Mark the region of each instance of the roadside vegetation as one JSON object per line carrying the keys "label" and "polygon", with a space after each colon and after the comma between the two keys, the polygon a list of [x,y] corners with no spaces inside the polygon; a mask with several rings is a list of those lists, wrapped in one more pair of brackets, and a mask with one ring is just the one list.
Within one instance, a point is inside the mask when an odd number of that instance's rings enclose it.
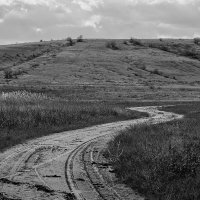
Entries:
{"label": "roadside vegetation", "polygon": [[105,155],[109,159],[114,171],[121,182],[123,182],[149,199],[156,200],[196,200],[200,199],[200,192],[199,188],[200,180],[200,136],[199,132],[200,128],[200,107],[198,102],[194,104],[184,105],[185,104],[164,108],[165,111],[170,111],[187,115],[184,119],[166,123],[153,125],[144,125],[131,127],[119,133],[113,140],[109,142]]}
{"label": "roadside vegetation", "polygon": [[94,103],[88,102],[69,102],[64,99],[53,97],[51,97],[41,93],[32,93],[24,91],[16,91],[14,92],[5,92],[0,95],[0,150],[7,148],[25,141],[25,140],[57,132],[62,131],[81,128],[97,124],[112,122],[118,120],[122,120],[138,118],[145,115],[138,112],[128,111],[124,109],[119,106],[103,103],[95,102]]}

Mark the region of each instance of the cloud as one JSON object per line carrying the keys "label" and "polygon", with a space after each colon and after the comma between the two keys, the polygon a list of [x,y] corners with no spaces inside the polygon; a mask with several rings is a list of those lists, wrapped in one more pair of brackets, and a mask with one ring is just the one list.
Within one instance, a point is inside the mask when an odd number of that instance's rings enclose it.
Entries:
{"label": "cloud", "polygon": [[88,11],[92,11],[93,8],[96,8],[102,5],[103,5],[103,0],[73,0],[73,3],[78,5],[82,8],[81,9]]}
{"label": "cloud", "polygon": [[81,34],[89,38],[128,38],[132,36],[142,38],[153,38],[162,36],[179,37],[192,37],[195,35],[200,35],[199,19],[200,17],[200,0],[113,0],[0,0],[0,43],[19,41],[33,41],[41,39],[62,38],[69,36],[75,37]]}
{"label": "cloud", "polygon": [[101,16],[97,15],[94,15],[90,17],[90,19],[83,22],[83,26],[90,27],[92,27],[96,29],[98,27],[99,27],[100,22],[101,20]]}

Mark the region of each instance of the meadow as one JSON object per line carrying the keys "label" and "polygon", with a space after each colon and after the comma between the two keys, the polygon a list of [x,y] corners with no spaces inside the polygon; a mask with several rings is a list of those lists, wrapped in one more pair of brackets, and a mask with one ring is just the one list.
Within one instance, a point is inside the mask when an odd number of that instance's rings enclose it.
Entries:
{"label": "meadow", "polygon": [[140,125],[133,127],[131,127],[121,132],[109,142],[105,155],[109,160],[119,180],[132,188],[139,193],[152,200],[196,200],[200,198],[199,183],[200,185],[200,137],[199,133],[200,127],[200,120],[199,116],[200,110],[200,104],[196,102],[193,104],[184,104],[162,108],[162,110],[174,112],[185,115],[184,119],[161,124],[151,125]]}
{"label": "meadow", "polygon": [[98,124],[112,122],[118,120],[134,119],[145,115],[138,112],[134,112],[126,110],[122,107],[110,104],[111,103],[91,102],[71,102],[59,97],[51,96],[41,93],[36,93],[24,91],[15,91],[11,92],[2,92],[0,96],[0,150],[3,150],[12,146],[23,142],[29,139],[43,136],[48,134],[75,129],[81,128]]}
{"label": "meadow", "polygon": [[200,45],[193,40],[173,40],[169,39],[139,40],[133,38],[124,40],[83,40],[75,42],[69,38],[64,40],[0,46],[0,105],[0,150],[3,151],[7,148],[31,139],[58,132],[81,128],[89,126],[121,120],[134,119],[148,115],[146,114],[126,110],[124,107],[152,105],[176,104],[176,107],[169,106],[161,109],[168,111],[180,113],[185,115],[184,120],[171,122],[165,124],[140,126],[132,127],[122,132],[109,143],[105,155],[109,160],[119,180],[125,183],[150,199],[161,200],[193,200],[200,199],[200,195],[198,190],[199,178],[199,149],[200,140],[198,133],[199,128],[200,104],[193,100],[200,101]]}
{"label": "meadow", "polygon": [[[200,60],[196,58],[200,56],[200,48],[199,44],[195,44],[193,40],[178,40],[165,39],[143,40],[130,39],[122,40],[105,40],[101,39],[91,40],[84,39],[81,43],[67,38],[68,39],[57,41],[48,41],[11,45],[0,46],[0,91],[6,90],[4,88],[31,90],[38,90],[44,92],[52,90],[69,100],[75,100],[126,101],[157,100],[199,100],[200,96],[199,78],[200,74]],[[190,54],[195,53],[196,57]],[[70,42],[73,43],[71,47]]]}

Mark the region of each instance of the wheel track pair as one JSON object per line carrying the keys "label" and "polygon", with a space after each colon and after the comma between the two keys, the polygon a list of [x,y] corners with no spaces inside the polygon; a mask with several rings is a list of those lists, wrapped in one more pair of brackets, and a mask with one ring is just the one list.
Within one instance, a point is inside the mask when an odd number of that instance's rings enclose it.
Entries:
{"label": "wheel track pair", "polygon": [[[89,154],[89,161],[85,161],[85,156],[88,152],[87,151],[92,144],[108,134],[105,134],[105,135],[94,138],[84,143],[83,143],[73,150],[69,155],[65,165],[65,170],[66,181],[70,190],[75,196],[77,200],[86,200],[83,193],[79,192],[79,187],[77,183],[77,181],[74,176],[73,167],[73,163],[77,157],[81,154],[80,159],[82,165],[83,163],[83,168],[84,172],[86,175],[90,185],[92,188],[94,193],[99,197],[98,199],[104,200],[108,200],[107,196],[112,194],[112,199],[117,200],[122,200],[122,199],[113,188],[109,187],[99,172],[97,167],[93,165],[94,160],[93,157],[93,151],[94,149],[92,148]],[[98,179],[99,184],[95,183],[94,177],[91,177],[94,176]],[[107,195],[105,195],[104,191],[103,193],[101,188],[103,188],[103,190],[107,191]],[[89,167],[87,166],[87,162],[89,162],[91,166]],[[89,168],[93,168],[90,171]],[[103,187],[98,187],[101,186]]]}

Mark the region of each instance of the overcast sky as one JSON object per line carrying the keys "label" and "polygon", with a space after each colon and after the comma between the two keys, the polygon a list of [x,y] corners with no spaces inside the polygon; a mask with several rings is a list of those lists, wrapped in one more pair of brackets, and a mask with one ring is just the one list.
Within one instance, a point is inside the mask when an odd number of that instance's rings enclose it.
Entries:
{"label": "overcast sky", "polygon": [[131,36],[141,38],[156,38],[165,37],[192,38],[200,35],[200,0],[0,0],[0,44],[28,41],[37,41],[41,39],[47,40],[52,39],[60,39],[70,36],[74,38],[81,34],[86,38],[130,38]]}

